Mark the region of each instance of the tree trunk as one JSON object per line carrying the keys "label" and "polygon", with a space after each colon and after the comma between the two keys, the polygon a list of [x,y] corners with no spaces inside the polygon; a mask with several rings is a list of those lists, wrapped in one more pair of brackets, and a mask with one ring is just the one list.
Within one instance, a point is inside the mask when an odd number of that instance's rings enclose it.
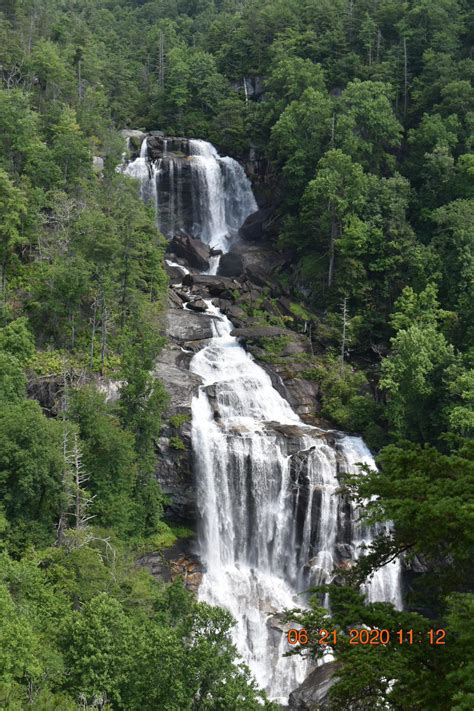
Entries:
{"label": "tree trunk", "polygon": [[342,312],[343,322],[342,327],[341,350],[341,357],[340,370],[341,376],[343,376],[344,370],[345,351],[346,343],[347,314],[347,297],[345,297],[343,303],[342,308]]}
{"label": "tree trunk", "polygon": [[94,345],[96,330],[96,320],[97,302],[96,298],[93,303],[93,313],[92,322],[91,337],[90,360],[90,367],[93,368],[94,349]]}
{"label": "tree trunk", "polygon": [[405,117],[407,112],[408,92],[408,66],[407,45],[406,38],[403,38],[404,65],[404,115]]}
{"label": "tree trunk", "polygon": [[104,373],[104,367],[107,350],[108,321],[108,313],[105,298],[105,294],[102,288],[101,301],[101,375],[105,374]]}
{"label": "tree trunk", "polygon": [[160,87],[163,88],[165,79],[165,71],[164,48],[164,36],[162,31],[160,31],[159,38],[159,58],[158,75],[158,79]]}
{"label": "tree trunk", "polygon": [[335,213],[334,215],[334,210],[331,206],[331,213],[332,217],[331,222],[331,233],[329,251],[328,285],[329,289],[332,286],[334,273],[335,251],[335,244],[338,232],[338,228]]}

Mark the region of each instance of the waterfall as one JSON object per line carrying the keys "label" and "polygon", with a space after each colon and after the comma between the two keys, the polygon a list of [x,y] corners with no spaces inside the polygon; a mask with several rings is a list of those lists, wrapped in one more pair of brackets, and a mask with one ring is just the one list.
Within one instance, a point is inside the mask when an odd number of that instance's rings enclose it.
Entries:
{"label": "waterfall", "polygon": [[257,206],[247,178],[243,169],[238,162],[229,157],[220,157],[215,149],[210,143],[200,140],[189,140],[192,171],[196,188],[193,192],[193,223],[192,234],[213,247],[227,253],[231,241],[248,215],[257,210]]}
{"label": "waterfall", "polygon": [[124,174],[140,181],[140,192],[142,199],[146,202],[150,201],[157,209],[157,177],[159,173],[161,162],[153,163],[149,161],[148,156],[147,139],[142,140],[139,157],[124,166],[119,168]]}
{"label": "waterfall", "polygon": [[120,168],[124,174],[139,180],[143,199],[157,205],[157,219],[160,230],[169,237],[182,233],[198,238],[215,249],[227,252],[240,227],[248,216],[257,210],[257,205],[251,189],[249,180],[240,164],[230,157],[221,157],[211,143],[201,140],[163,138],[157,159],[150,158],[149,141],[146,137],[142,143],[140,154],[135,160]]}
{"label": "waterfall", "polygon": [[[193,357],[189,368],[203,379],[203,384],[192,405],[193,441],[201,523],[200,548],[206,571],[199,593],[200,598],[230,610],[237,621],[235,636],[236,645],[261,686],[266,689],[272,699],[285,703],[290,691],[304,679],[308,671],[307,663],[300,659],[281,657],[288,646],[276,614],[286,608],[302,606],[305,602],[296,595],[309,585],[330,583],[339,564],[357,559],[364,543],[370,544],[374,532],[358,523],[359,512],[340,496],[338,471],[353,471],[358,461],[375,466],[371,456],[361,439],[333,433],[334,441],[326,433],[304,424],[274,388],[268,375],[230,334],[233,325],[208,301],[208,311],[214,315],[213,340]],[[388,600],[400,606],[399,565],[398,561],[380,570],[366,587],[369,600]]]}
{"label": "waterfall", "polygon": [[[361,511],[340,493],[340,474],[357,471],[359,462],[376,468],[371,453],[360,438],[323,430],[304,424],[286,401],[273,387],[270,378],[231,334],[232,324],[209,300],[207,313],[213,317],[213,338],[191,359],[190,370],[202,378],[202,385],[192,401],[192,439],[199,513],[199,547],[205,570],[198,598],[228,609],[236,619],[234,638],[238,651],[249,666],[259,685],[275,700],[285,704],[289,694],[307,675],[310,668],[304,659],[282,657],[288,646],[279,615],[283,609],[306,605],[300,593],[309,587],[333,582],[338,570],[349,567],[360,557],[383,527],[368,527],[361,522]],[[142,196],[158,205],[158,225],[166,235],[186,233],[226,252],[242,223],[257,207],[248,180],[241,166],[231,158],[219,156],[214,147],[205,141],[166,138],[144,140],[138,158],[121,170],[140,181]],[[363,589],[369,601],[389,601],[401,608],[400,563],[396,560],[376,572]],[[167,262],[184,273],[188,271],[177,263]]]}

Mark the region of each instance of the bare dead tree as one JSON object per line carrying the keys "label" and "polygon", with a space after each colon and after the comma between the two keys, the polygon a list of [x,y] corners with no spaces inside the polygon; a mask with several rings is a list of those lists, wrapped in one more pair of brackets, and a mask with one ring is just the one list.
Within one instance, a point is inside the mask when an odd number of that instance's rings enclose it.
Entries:
{"label": "bare dead tree", "polygon": [[16,88],[24,83],[26,78],[23,69],[22,63],[16,63],[8,67],[0,65],[0,71],[3,76],[3,80],[8,90]]}
{"label": "bare dead tree", "polygon": [[62,501],[60,514],[57,529],[56,544],[60,546],[64,544],[65,533],[68,527],[68,510],[71,504],[72,494],[71,488],[72,480],[68,449],[69,433],[67,426],[64,425],[62,449],[63,455],[63,464],[61,480],[62,490]]}
{"label": "bare dead tree", "polygon": [[74,431],[72,448],[68,456],[68,461],[72,469],[73,483],[74,511],[72,515],[75,520],[75,526],[76,530],[84,530],[89,522],[95,515],[89,514],[88,511],[96,496],[90,496],[86,489],[87,482],[89,481],[90,477],[85,468],[82,461],[82,453],[78,435]]}

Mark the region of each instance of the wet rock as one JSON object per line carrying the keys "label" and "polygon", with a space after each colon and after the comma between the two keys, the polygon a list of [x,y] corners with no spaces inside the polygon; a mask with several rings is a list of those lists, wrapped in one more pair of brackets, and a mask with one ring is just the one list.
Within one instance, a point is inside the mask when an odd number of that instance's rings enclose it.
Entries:
{"label": "wet rock", "polygon": [[271,208],[261,208],[247,218],[243,224],[239,231],[239,235],[243,240],[252,242],[261,241],[264,236],[267,222],[271,216],[273,211]]}
{"label": "wet rock", "polygon": [[294,711],[325,711],[330,709],[329,702],[329,692],[331,688],[337,680],[336,673],[339,665],[335,662],[330,661],[314,669],[308,676],[301,685],[290,694],[288,708]]}
{"label": "wet rock", "polygon": [[180,577],[185,587],[196,594],[202,581],[204,570],[200,560],[195,556],[189,554],[183,554],[175,559],[170,561],[171,573],[171,579],[174,580]]}
{"label": "wet rock", "polygon": [[202,382],[200,376],[190,372],[187,368],[183,357],[184,355],[180,347],[172,343],[168,343],[158,356],[153,372],[154,376],[162,381],[169,393],[170,399],[167,414],[174,414],[178,412],[190,412],[192,397],[197,391]]}
{"label": "wet rock", "polygon": [[161,158],[166,154],[173,153],[184,157],[189,155],[189,139],[184,137],[165,137],[161,131],[151,131],[148,140],[148,153],[152,160],[157,160]]}
{"label": "wet rock", "polygon": [[170,279],[170,284],[181,284],[183,278],[183,274],[182,270],[175,266],[172,266],[166,263],[165,260],[164,267],[165,271]]}
{"label": "wet rock", "polygon": [[190,341],[211,338],[213,334],[211,324],[214,317],[210,315],[197,313],[187,310],[170,309],[167,314],[167,326],[166,330],[169,337],[177,341]]}
{"label": "wet rock", "polygon": [[168,302],[170,306],[177,308],[182,308],[183,304],[182,300],[179,296],[173,289],[169,289],[168,292]]}
{"label": "wet rock", "polygon": [[169,248],[175,255],[184,259],[190,266],[200,270],[204,270],[209,268],[210,250],[209,246],[205,244],[198,239],[195,239],[187,235],[177,235],[170,241]]}
{"label": "wet rock", "polygon": [[307,436],[318,436],[319,432],[315,428],[307,426],[307,427],[295,424],[296,425],[279,423],[277,422],[269,421],[265,423],[266,427],[271,429],[289,439],[292,438],[301,438]]}
{"label": "wet rock", "polygon": [[[165,516],[170,520],[181,523],[195,522],[197,516],[197,497],[193,473],[192,462],[191,425],[187,423],[181,427],[178,435],[170,428],[164,428],[161,436],[156,440],[157,458],[157,465],[156,476],[162,492],[166,495],[168,502],[165,508]],[[176,449],[174,443],[177,436],[183,445],[184,449]]]}
{"label": "wet rock", "polygon": [[208,310],[208,307],[204,300],[200,299],[196,299],[196,300],[188,302],[187,304],[187,308],[192,310],[193,311],[202,313]]}
{"label": "wet rock", "polygon": [[188,302],[190,299],[190,294],[183,291],[179,289],[174,289],[175,292],[182,302]]}
{"label": "wet rock", "polygon": [[[289,402],[292,408],[306,424],[331,427],[328,423],[322,422],[319,413],[321,408],[320,395],[320,387],[318,382],[304,378],[303,374],[307,367],[307,363],[290,359],[281,363],[269,363],[260,361],[259,365],[264,368],[271,378],[273,387]],[[252,347],[250,349],[257,359],[259,354]],[[287,353],[286,347],[283,353]]]}
{"label": "wet rock", "polygon": [[172,546],[166,549],[152,552],[143,556],[136,561],[136,567],[147,569],[155,579],[166,582],[181,578],[185,586],[191,591],[196,593],[201,581],[204,570],[198,556],[194,553],[195,543],[194,535],[192,537],[180,539]]}
{"label": "wet rock", "polygon": [[228,277],[237,277],[243,275],[244,271],[244,261],[241,255],[235,252],[231,251],[222,256],[219,264],[218,275]]}
{"label": "wet rock", "polygon": [[190,351],[193,355],[198,352],[202,349],[206,347],[211,341],[211,339],[203,339],[199,340],[184,342],[182,345],[183,348]]}
{"label": "wet rock", "polygon": [[125,140],[131,154],[135,153],[139,153],[141,145],[146,136],[146,134],[140,130],[124,129],[121,132],[121,134]]}
{"label": "wet rock", "polygon": [[234,289],[239,287],[239,283],[231,278],[211,275],[189,274],[183,278],[183,285],[191,287],[201,291],[206,289],[211,296],[220,296],[224,291]]}

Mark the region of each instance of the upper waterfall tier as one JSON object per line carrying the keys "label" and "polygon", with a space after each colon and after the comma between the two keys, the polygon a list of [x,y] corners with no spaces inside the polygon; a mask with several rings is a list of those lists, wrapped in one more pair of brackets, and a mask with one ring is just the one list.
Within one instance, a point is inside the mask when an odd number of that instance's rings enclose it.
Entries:
{"label": "upper waterfall tier", "polygon": [[240,227],[248,216],[258,209],[249,182],[241,165],[231,157],[221,157],[210,143],[201,140],[156,136],[151,136],[144,139],[139,157],[124,168],[125,173],[141,181],[142,197],[146,200],[154,200],[157,207],[158,226],[165,235],[171,237],[177,234],[186,234],[197,238],[216,249],[227,252]]}

